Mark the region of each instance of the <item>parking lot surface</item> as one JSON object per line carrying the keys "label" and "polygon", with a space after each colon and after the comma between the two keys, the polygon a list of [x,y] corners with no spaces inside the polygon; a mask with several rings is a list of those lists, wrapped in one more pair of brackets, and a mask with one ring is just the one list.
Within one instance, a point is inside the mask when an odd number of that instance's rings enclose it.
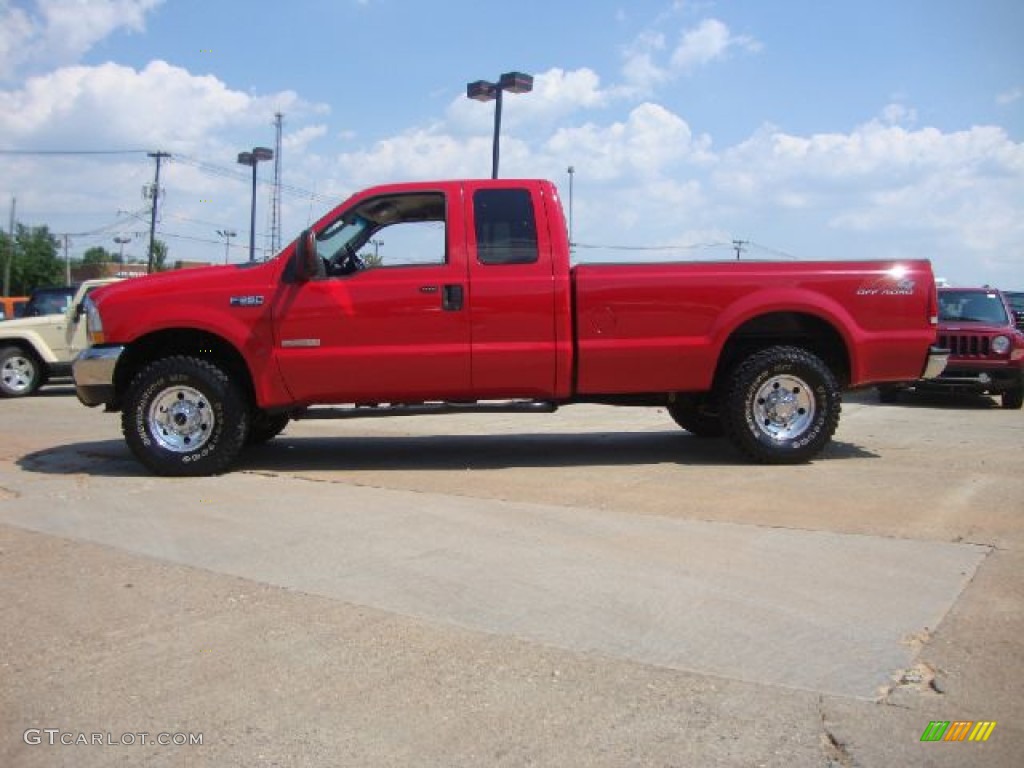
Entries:
{"label": "parking lot surface", "polygon": [[[0,765],[509,765],[767,766],[1016,765],[1024,741],[1022,671],[1024,416],[983,398],[929,399],[909,395],[898,405],[878,405],[869,392],[848,397],[836,441],[819,460],[800,467],[747,465],[725,442],[692,438],[660,410],[572,406],[552,415],[470,415],[293,423],[273,442],[248,451],[233,472],[217,478],[165,479],[148,476],[123,446],[117,417],[80,406],[67,387],[50,387],[32,399],[0,400],[0,648]],[[931,721],[997,722],[986,742],[921,742]]]}

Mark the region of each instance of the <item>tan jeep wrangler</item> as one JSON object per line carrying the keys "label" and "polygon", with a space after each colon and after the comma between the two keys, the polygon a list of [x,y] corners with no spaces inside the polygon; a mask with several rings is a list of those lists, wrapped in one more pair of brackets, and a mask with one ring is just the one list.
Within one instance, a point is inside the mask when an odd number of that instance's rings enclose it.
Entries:
{"label": "tan jeep wrangler", "polygon": [[69,304],[61,313],[47,314],[4,321],[0,326],[0,397],[20,397],[32,394],[50,379],[71,376],[71,362],[77,353],[87,345],[84,323],[79,309],[85,296],[95,288],[117,281],[122,278],[106,278],[85,281],[78,286]]}

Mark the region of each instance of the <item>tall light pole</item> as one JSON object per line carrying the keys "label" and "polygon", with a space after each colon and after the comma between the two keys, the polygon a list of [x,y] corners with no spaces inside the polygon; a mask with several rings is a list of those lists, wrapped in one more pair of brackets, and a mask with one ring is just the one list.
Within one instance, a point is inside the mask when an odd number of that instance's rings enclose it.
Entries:
{"label": "tall light pole", "polygon": [[467,98],[483,102],[495,100],[494,135],[492,149],[492,179],[498,179],[500,133],[502,106],[502,95],[504,91],[518,94],[532,92],[533,84],[533,76],[518,72],[509,72],[501,75],[497,83],[481,80],[467,84]]}
{"label": "tall light pole", "polygon": [[242,152],[238,154],[237,163],[252,167],[252,191],[249,262],[255,261],[255,231],[257,168],[259,162],[273,160],[273,150],[263,147],[254,147],[251,152]]}
{"label": "tall light pole", "polygon": [[237,231],[229,229],[216,230],[217,234],[225,239],[225,259],[224,264],[227,265],[229,261],[229,255],[230,239],[237,236]]}
{"label": "tall light pole", "polygon": [[114,242],[119,245],[119,263],[123,263],[123,255],[124,245],[131,242],[131,238],[123,235],[118,235],[113,238]]}

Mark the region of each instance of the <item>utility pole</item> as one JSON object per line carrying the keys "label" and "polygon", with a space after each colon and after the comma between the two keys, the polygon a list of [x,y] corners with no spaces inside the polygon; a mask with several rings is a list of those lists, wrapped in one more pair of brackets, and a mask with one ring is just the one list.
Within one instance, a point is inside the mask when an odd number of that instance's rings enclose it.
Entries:
{"label": "utility pole", "polygon": [[733,246],[736,251],[736,257],[737,261],[740,260],[742,252],[745,250],[745,246],[749,244],[749,241],[745,240],[738,239],[734,239],[732,242]]}
{"label": "utility pole", "polygon": [[11,202],[9,228],[9,247],[4,266],[3,281],[3,296],[10,296],[9,292],[11,265],[15,254],[15,223],[16,197],[12,195]]}
{"label": "utility pole", "polygon": [[65,285],[71,285],[71,277],[69,251],[69,234],[63,234],[63,235],[65,266]]}
{"label": "utility pole", "polygon": [[157,152],[147,153],[149,157],[154,158],[156,162],[155,177],[153,186],[151,192],[152,202],[150,232],[149,251],[147,273],[150,274],[154,271],[155,253],[155,229],[157,217],[158,201],[160,190],[159,181],[160,177],[161,159],[170,157],[169,153],[157,151]]}

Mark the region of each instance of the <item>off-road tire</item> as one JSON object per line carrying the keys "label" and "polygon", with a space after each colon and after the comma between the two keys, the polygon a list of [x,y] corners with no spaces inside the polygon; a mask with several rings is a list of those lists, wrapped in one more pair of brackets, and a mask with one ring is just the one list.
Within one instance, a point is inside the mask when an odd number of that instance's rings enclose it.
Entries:
{"label": "off-road tire", "polygon": [[286,414],[271,414],[255,408],[251,416],[249,433],[246,441],[246,445],[257,445],[270,441],[283,431],[290,421],[290,417]]}
{"label": "off-road tire", "polygon": [[1001,395],[1001,408],[1011,410],[1020,410],[1024,404],[1024,387],[1019,387],[1004,391]]}
{"label": "off-road tire", "polygon": [[122,416],[122,429],[126,442],[138,460],[156,474],[166,476],[207,476],[223,472],[237,457],[247,438],[251,412],[248,402],[223,370],[211,362],[187,356],[174,356],[152,362],[136,374],[126,393]]}
{"label": "off-road tire", "polygon": [[0,397],[14,398],[29,396],[36,392],[44,382],[45,378],[43,367],[38,358],[32,353],[15,346],[0,347]]}
{"label": "off-road tire", "polygon": [[667,410],[672,419],[683,429],[698,437],[705,438],[718,438],[724,436],[724,430],[720,416],[717,412],[708,410],[706,402],[702,399],[686,397],[668,405]]}
{"label": "off-road tire", "polygon": [[722,422],[727,437],[743,453],[756,462],[768,464],[790,464],[806,462],[818,454],[830,440],[838,425],[841,408],[841,394],[834,375],[821,359],[803,348],[776,345],[749,356],[735,368],[728,380],[722,402]]}

